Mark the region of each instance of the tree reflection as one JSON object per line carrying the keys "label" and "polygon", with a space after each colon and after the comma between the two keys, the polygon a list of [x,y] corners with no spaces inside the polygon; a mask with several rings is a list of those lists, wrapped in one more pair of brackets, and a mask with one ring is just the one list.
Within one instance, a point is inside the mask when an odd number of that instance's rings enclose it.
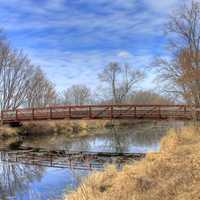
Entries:
{"label": "tree reflection", "polygon": [[150,150],[154,150],[152,151],[158,150],[160,141],[162,137],[166,134],[167,130],[171,127],[171,124],[162,122],[156,123],[145,123],[132,126],[128,127],[114,127],[110,129],[101,130],[101,132],[96,134],[90,135],[83,137],[76,137],[72,139],[69,138],[64,135],[39,137],[31,138],[24,141],[23,145],[27,146],[38,147],[54,150],[60,149],[64,149],[70,151],[99,151],[123,152],[132,152],[136,153],[149,151]]}
{"label": "tree reflection", "polygon": [[35,181],[41,180],[44,169],[43,167],[33,166],[28,166],[19,164],[15,164],[4,162],[0,162],[0,199],[5,200],[9,199],[9,197],[16,197],[16,195],[21,196],[23,196],[24,193],[29,191],[30,184],[34,182]]}

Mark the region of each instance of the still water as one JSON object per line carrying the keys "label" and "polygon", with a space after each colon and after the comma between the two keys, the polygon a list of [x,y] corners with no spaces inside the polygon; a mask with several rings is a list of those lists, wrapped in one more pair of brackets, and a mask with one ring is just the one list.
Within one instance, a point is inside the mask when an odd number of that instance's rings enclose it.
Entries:
{"label": "still water", "polygon": [[[25,146],[37,147],[55,150],[63,149],[76,151],[111,152],[119,152],[142,153],[159,151],[161,138],[164,136],[169,128],[173,127],[178,128],[184,124],[181,122],[172,123],[162,122],[157,123],[153,123],[138,125],[133,126],[135,127],[121,128],[116,128],[100,130],[100,134],[96,134],[92,136],[79,137],[71,139],[68,139],[65,135],[37,137],[26,139],[23,144]],[[60,200],[64,198],[64,195],[76,189],[83,178],[87,176],[90,172],[86,171],[66,169],[51,168],[45,167],[16,164],[1,162],[0,165],[0,199],[5,200]]]}

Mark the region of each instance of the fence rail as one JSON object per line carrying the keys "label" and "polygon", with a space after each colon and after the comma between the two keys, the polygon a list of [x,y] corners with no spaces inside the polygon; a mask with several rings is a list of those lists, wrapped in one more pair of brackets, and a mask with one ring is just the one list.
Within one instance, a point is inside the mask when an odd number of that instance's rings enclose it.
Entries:
{"label": "fence rail", "polygon": [[19,122],[39,120],[52,120],[73,119],[117,119],[171,119],[169,118],[178,119],[190,120],[195,116],[198,120],[200,117],[200,109],[196,108],[186,105],[84,105],[82,106],[56,106],[41,108],[20,109],[14,110],[6,110],[1,112],[1,119],[2,123],[7,124],[15,122]]}

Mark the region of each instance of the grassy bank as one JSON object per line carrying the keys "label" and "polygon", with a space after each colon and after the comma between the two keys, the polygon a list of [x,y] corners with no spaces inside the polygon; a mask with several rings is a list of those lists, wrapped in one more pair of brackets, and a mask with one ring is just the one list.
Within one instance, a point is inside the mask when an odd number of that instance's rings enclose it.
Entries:
{"label": "grassy bank", "polygon": [[9,127],[10,126],[0,126],[0,139],[5,139],[18,136],[18,129]]}
{"label": "grassy bank", "polygon": [[99,121],[79,120],[81,121],[70,120],[72,121],[67,120],[64,120],[60,121],[41,121],[24,123],[22,127],[20,128],[21,130],[21,134],[25,135],[29,135],[33,136],[34,135],[36,136],[41,135],[60,134],[65,134],[69,136],[75,136],[85,132],[87,129],[87,131],[91,130],[100,129],[111,126],[110,121],[104,121],[106,120]]}
{"label": "grassy bank", "polygon": [[115,126],[121,127],[130,126],[140,123],[146,123],[143,121],[144,122],[133,120],[135,121],[127,120],[113,120],[115,121],[107,120],[64,120],[60,121],[41,121],[25,122],[21,127],[17,128],[12,128],[8,126],[0,126],[0,139],[3,138],[8,138],[14,136],[14,137],[19,135],[28,136],[37,136],[55,134],[65,134],[69,136],[69,137],[73,137],[79,135],[85,135],[90,134],[89,130],[90,131],[98,130]]}
{"label": "grassy bank", "polygon": [[170,131],[169,135],[164,138],[161,143],[161,151],[157,154],[149,153],[145,159],[131,166],[125,166],[124,169],[119,172],[112,166],[103,172],[97,172],[92,175],[79,187],[77,191],[65,198],[68,200],[191,200],[189,199],[195,200],[200,199],[200,130],[193,128],[185,128],[178,134],[173,131]]}

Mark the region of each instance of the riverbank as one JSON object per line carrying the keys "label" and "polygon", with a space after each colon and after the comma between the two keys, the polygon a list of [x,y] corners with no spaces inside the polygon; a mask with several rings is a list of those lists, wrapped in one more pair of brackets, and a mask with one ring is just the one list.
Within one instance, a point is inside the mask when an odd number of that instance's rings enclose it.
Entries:
{"label": "riverbank", "polygon": [[18,134],[18,129],[7,126],[1,126],[0,124],[0,139],[5,139],[13,137],[17,137],[19,133]]}
{"label": "riverbank", "polygon": [[161,149],[160,153],[153,154],[153,153],[148,154],[145,159],[134,164],[135,165],[126,166],[120,171],[118,171],[112,166],[107,169],[103,172],[94,173],[80,186],[78,190],[66,198],[66,200],[120,200],[124,199],[129,200],[169,200],[173,199],[178,200],[186,200],[191,199],[196,200],[200,198],[200,130],[195,128],[183,128],[179,134],[174,131],[170,131],[169,135],[164,138],[161,143]]}
{"label": "riverbank", "polygon": [[4,139],[12,137],[23,136],[38,136],[56,134],[65,134],[69,137],[79,136],[83,135],[84,136],[92,133],[95,134],[95,130],[100,130],[113,127],[124,127],[133,126],[140,123],[146,123],[150,121],[132,120],[60,120],[58,121],[39,121],[27,122],[23,123],[21,127],[0,126],[0,139]]}

